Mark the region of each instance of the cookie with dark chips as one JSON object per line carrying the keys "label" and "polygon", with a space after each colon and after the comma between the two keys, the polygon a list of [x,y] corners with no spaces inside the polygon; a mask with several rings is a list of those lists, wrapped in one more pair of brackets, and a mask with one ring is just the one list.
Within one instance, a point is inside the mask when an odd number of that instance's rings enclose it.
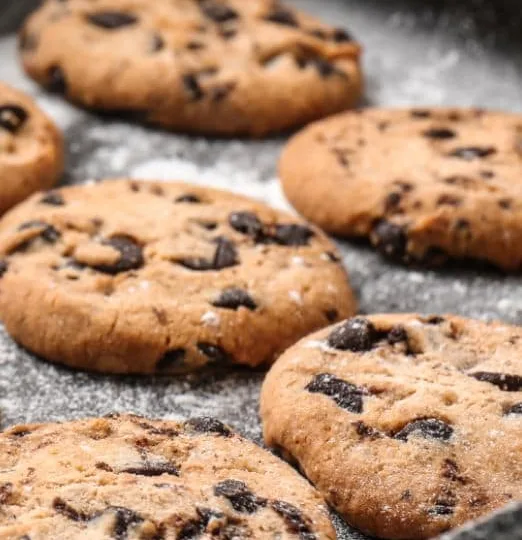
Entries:
{"label": "cookie with dark chips", "polygon": [[271,454],[239,436],[215,418],[197,418],[184,422],[153,420],[134,415],[112,416],[52,424],[19,425],[0,433],[0,537],[5,539],[64,540],[87,538],[91,540],[123,539],[190,540],[209,538],[220,540],[258,539],[313,540],[335,540],[335,535],[326,506],[317,491],[286,464]]}
{"label": "cookie with dark chips", "polygon": [[218,368],[235,364],[254,366],[271,363],[277,354],[308,333],[355,313],[355,300],[333,245],[320,230],[301,220],[239,195],[181,183],[162,183],[116,180],[95,184],[71,187],[37,194],[5,215],[0,224],[0,317],[13,338],[41,357],[77,368],[117,373],[169,373],[192,370],[208,365]]}
{"label": "cookie with dark chips", "polygon": [[273,0],[101,0],[96,2],[48,0],[27,22],[20,34],[21,59],[28,74],[51,90],[61,93],[69,99],[92,109],[131,114],[133,118],[175,130],[224,135],[250,134],[258,136],[290,128],[353,106],[362,94],[362,77],[359,63],[360,47],[348,33]]}
{"label": "cookie with dark chips", "polygon": [[300,213],[330,233],[348,237],[367,237],[382,254],[401,263],[434,267],[450,260],[485,261],[507,271],[521,271],[522,253],[519,247],[522,242],[522,115],[472,109],[369,109],[346,113],[314,124],[295,136],[287,145],[280,163],[282,182],[287,197]]}
{"label": "cookie with dark chips", "polygon": [[512,500],[522,500],[522,330],[516,327],[449,316],[398,315],[394,314],[353,318],[307,337],[284,353],[271,369],[262,388],[261,412],[267,444],[278,449],[301,470],[348,522],[365,533],[384,538],[408,540],[431,538],[464,522],[487,514]]}

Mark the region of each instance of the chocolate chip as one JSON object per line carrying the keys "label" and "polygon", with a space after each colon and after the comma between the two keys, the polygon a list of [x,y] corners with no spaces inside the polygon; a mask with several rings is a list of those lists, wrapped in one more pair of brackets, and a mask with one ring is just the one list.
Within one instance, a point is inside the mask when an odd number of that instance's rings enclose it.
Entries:
{"label": "chocolate chip", "polygon": [[204,48],[205,48],[205,44],[201,42],[195,41],[191,41],[187,43],[186,48],[189,50],[200,50]]}
{"label": "chocolate chip", "polygon": [[165,371],[169,370],[174,369],[184,364],[186,353],[185,349],[179,348],[167,351],[159,360],[156,365],[156,371]]}
{"label": "chocolate chip", "polygon": [[219,270],[237,265],[239,263],[237,253],[235,246],[231,241],[224,237],[217,237],[215,241],[217,245],[213,261],[213,269]]}
{"label": "chocolate chip", "polygon": [[212,417],[203,416],[199,417],[191,418],[185,422],[185,427],[192,431],[199,433],[212,433],[227,437],[232,435],[232,431],[224,424],[220,421]]}
{"label": "chocolate chip", "polygon": [[505,210],[507,210],[511,209],[512,201],[509,199],[502,199],[498,201],[498,203],[499,207]]}
{"label": "chocolate chip", "polygon": [[36,220],[25,222],[18,227],[18,231],[21,231],[33,228],[40,228],[42,229],[38,236],[48,243],[54,243],[61,237],[61,233],[53,226],[46,223],[42,221]]}
{"label": "chocolate chip", "polygon": [[204,0],[200,5],[203,12],[205,16],[217,23],[223,23],[232,20],[237,19],[239,16],[235,10],[228,6],[224,4],[215,2],[212,0]]}
{"label": "chocolate chip", "polygon": [[459,468],[456,462],[451,459],[446,458],[443,463],[442,468],[442,476],[452,481],[461,483],[463,485],[467,484],[467,480],[459,474]]}
{"label": "chocolate chip", "polygon": [[497,151],[494,147],[488,146],[490,147],[467,147],[457,148],[447,155],[469,161],[476,159],[479,159],[487,157],[496,153]]}
{"label": "chocolate chip", "polygon": [[236,87],[238,85],[234,82],[230,82],[217,86],[213,87],[210,92],[212,101],[217,102],[223,101]]}
{"label": "chocolate chip", "polygon": [[59,66],[52,66],[48,71],[47,77],[46,88],[51,92],[62,94],[66,94],[67,90],[67,82],[64,74],[62,70]]}
{"label": "chocolate chip", "polygon": [[165,42],[162,36],[156,33],[152,36],[151,40],[151,44],[150,48],[151,52],[157,52],[162,50],[165,46]]}
{"label": "chocolate chip", "polygon": [[485,179],[490,179],[494,177],[495,175],[496,174],[492,171],[488,170],[484,170],[479,172],[480,176]]}
{"label": "chocolate chip", "polygon": [[427,110],[415,109],[417,110],[412,110],[410,114],[412,118],[421,119],[423,119],[431,117],[431,112]]}
{"label": "chocolate chip", "polygon": [[100,11],[102,12],[92,13],[87,15],[87,20],[92,24],[99,27],[110,30],[117,29],[135,24],[139,19],[134,15],[127,13],[115,11]]}
{"label": "chocolate chip", "polygon": [[446,128],[432,128],[423,132],[423,136],[434,139],[438,139],[443,140],[454,138],[457,136],[456,132],[450,129]]}
{"label": "chocolate chip", "polygon": [[387,339],[390,344],[394,344],[408,341],[408,337],[407,333],[405,329],[402,325],[395,325],[388,334]]}
{"label": "chocolate chip", "polygon": [[186,74],[182,76],[182,81],[185,89],[189,95],[192,101],[197,101],[201,100],[204,96],[204,92],[202,88],[199,83],[197,76],[194,74]]}
{"label": "chocolate chip", "polygon": [[124,507],[116,506],[109,506],[104,513],[109,512],[115,514],[115,521],[113,528],[112,536],[117,540],[125,540],[127,537],[129,528],[143,522],[144,518],[134,511]]}
{"label": "chocolate chip", "polygon": [[232,228],[241,233],[252,237],[257,238],[263,233],[263,224],[255,214],[251,212],[235,212],[229,215],[229,223]]}
{"label": "chocolate chip", "polygon": [[325,311],[324,314],[325,316],[329,322],[333,322],[337,320],[339,315],[338,310],[333,308]]}
{"label": "chocolate chip", "polygon": [[337,42],[337,43],[354,41],[354,39],[352,35],[344,29],[338,28],[337,27],[334,31],[333,36],[333,41]]}
{"label": "chocolate chip", "polygon": [[2,278],[7,271],[8,269],[8,265],[7,261],[3,260],[0,260],[0,278]]}
{"label": "chocolate chip", "polygon": [[437,516],[452,515],[454,512],[454,503],[451,501],[449,501],[443,499],[437,500],[435,505],[428,510],[428,514]]}
{"label": "chocolate chip", "polygon": [[114,236],[109,239],[102,242],[102,244],[113,248],[120,253],[120,258],[115,264],[104,264],[92,266],[95,269],[101,272],[113,275],[131,270],[137,269],[142,267],[144,263],[142,248],[132,238],[125,236]]}
{"label": "chocolate chip", "polygon": [[477,380],[489,383],[498,387],[504,391],[513,392],[522,390],[522,376],[513,374],[509,374],[490,372],[476,372],[468,374]]}
{"label": "chocolate chip", "polygon": [[58,192],[54,191],[49,191],[39,200],[40,204],[45,204],[53,206],[61,206],[66,205],[62,195]]}
{"label": "chocolate chip", "polygon": [[380,337],[374,326],[368,319],[357,317],[348,320],[335,328],[330,334],[327,339],[328,345],[338,350],[349,350],[353,352],[369,351]]}
{"label": "chocolate chip", "polygon": [[214,494],[228,499],[233,508],[238,512],[251,514],[255,512],[260,508],[266,506],[266,500],[259,498],[252,493],[244,482],[230,479],[218,483],[214,488]]}
{"label": "chocolate chip", "polygon": [[12,133],[16,133],[26,121],[28,117],[27,112],[21,106],[13,104],[8,104],[0,106],[0,127]]}
{"label": "chocolate chip", "polygon": [[384,435],[377,430],[361,421],[358,421],[353,424],[355,428],[357,433],[361,438],[366,439],[370,439],[374,440],[382,437]]}
{"label": "chocolate chip", "polygon": [[290,534],[297,535],[300,540],[318,540],[317,536],[313,531],[309,522],[303,515],[299,509],[287,502],[276,500],[270,502],[270,505],[273,510],[282,517]]}
{"label": "chocolate chip", "polygon": [[518,403],[511,406],[506,410],[504,414],[507,415],[522,415],[522,402]]}
{"label": "chocolate chip", "polygon": [[303,69],[309,66],[313,66],[318,72],[321,77],[327,78],[335,74],[346,76],[344,72],[340,70],[333,64],[327,60],[323,58],[318,56],[313,56],[315,57],[298,58],[297,62],[300,68]]}
{"label": "chocolate chip", "polygon": [[437,315],[429,315],[431,316],[424,317],[422,318],[422,322],[432,325],[439,325],[445,322],[445,318]]}
{"label": "chocolate chip", "polygon": [[270,22],[293,27],[299,27],[298,22],[293,12],[281,6],[276,6],[264,19]]}
{"label": "chocolate chip", "polygon": [[172,464],[168,463],[144,463],[143,465],[121,469],[119,472],[127,473],[142,476],[152,477],[159,476],[166,474],[175,476],[179,476],[179,468]]}
{"label": "chocolate chip", "polygon": [[341,258],[335,253],[333,252],[325,252],[324,254],[327,259],[331,262],[337,263],[341,262]]}
{"label": "chocolate chip", "polygon": [[309,227],[297,224],[279,224],[281,225],[276,225],[274,234],[270,237],[278,244],[286,246],[305,246],[309,244],[309,241],[315,234]]}
{"label": "chocolate chip", "polygon": [[[212,520],[225,521],[229,519],[221,512],[205,508],[195,508],[198,515],[197,519],[192,519],[187,522],[176,536],[176,540],[194,540],[201,537],[201,535],[207,532],[207,527]],[[219,537],[225,539],[224,531],[220,525],[219,530]]]}
{"label": "chocolate chip", "polygon": [[187,203],[194,204],[201,203],[201,199],[196,195],[188,193],[180,196],[175,199],[176,204],[177,203]]}
{"label": "chocolate chip", "polygon": [[311,393],[319,393],[327,396],[333,399],[338,406],[352,413],[361,413],[363,409],[363,395],[367,394],[367,391],[353,384],[338,378],[331,374],[327,373],[322,373],[315,376],[314,379],[304,388]]}
{"label": "chocolate chip", "polygon": [[236,310],[243,307],[253,311],[257,308],[257,304],[247,292],[238,288],[230,288],[223,290],[219,297],[215,301],[211,302],[213,306],[228,309]]}
{"label": "chocolate chip", "polygon": [[409,423],[394,435],[394,438],[403,441],[407,441],[411,435],[418,435],[424,437],[444,441],[448,441],[452,436],[454,431],[452,427],[446,423],[438,419],[432,418],[428,418],[424,419],[418,419]]}
{"label": "chocolate chip", "polygon": [[437,201],[437,205],[440,206],[446,205],[447,206],[452,206],[457,207],[461,205],[463,200],[459,197],[453,195],[447,194],[443,194],[441,195],[440,195]]}
{"label": "chocolate chip", "polygon": [[53,501],[52,505],[54,509],[60,514],[73,521],[78,522],[82,522],[87,521],[92,517],[87,514],[83,512],[78,511],[71,506],[62,499],[57,496]]}
{"label": "chocolate chip", "polygon": [[399,205],[401,201],[402,197],[402,194],[397,192],[393,192],[388,194],[386,198],[384,204],[386,213],[396,209]]}
{"label": "chocolate chip", "polygon": [[385,220],[380,220],[373,229],[372,234],[372,240],[379,251],[391,258],[395,259],[402,260],[406,254],[407,242],[407,238],[404,227]]}
{"label": "chocolate chip", "polygon": [[204,342],[198,342],[197,347],[200,352],[207,357],[208,361],[212,363],[230,363],[231,359],[230,355],[220,347],[216,345],[210,343]]}

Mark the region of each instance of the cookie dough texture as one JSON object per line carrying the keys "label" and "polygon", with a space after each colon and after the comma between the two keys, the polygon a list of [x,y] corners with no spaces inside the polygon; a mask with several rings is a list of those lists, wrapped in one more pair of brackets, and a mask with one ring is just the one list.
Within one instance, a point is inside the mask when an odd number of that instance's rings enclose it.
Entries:
{"label": "cookie dough texture", "polygon": [[4,216],[0,226],[0,317],[14,339],[41,357],[77,368],[120,373],[166,373],[196,369],[209,364],[216,367],[235,364],[253,366],[271,362],[277,354],[309,332],[355,313],[355,300],[334,246],[319,229],[253,200],[224,192],[186,184],[116,180],[36,194]]}
{"label": "cookie dough texture", "polygon": [[209,418],[194,418],[184,423],[152,420],[132,415],[124,415],[54,424],[20,425],[0,433],[0,538],[7,540],[87,539],[92,540],[128,539],[185,540],[204,538],[220,540],[244,539],[333,540],[335,535],[326,506],[316,491],[290,467],[269,453],[237,435],[219,421]]}
{"label": "cookie dough texture", "polygon": [[63,145],[61,135],[56,127],[28,96],[0,82],[0,214],[38,190],[49,188],[58,180],[63,168]]}
{"label": "cookie dough texture", "polygon": [[101,0],[94,2],[83,0],[48,0],[28,21],[21,33],[20,43],[23,65],[30,76],[52,90],[59,91],[72,101],[97,110],[128,112],[144,121],[176,130],[225,135],[249,134],[260,135],[289,128],[345,109],[353,105],[361,95],[360,47],[345,31],[328,26],[312,17],[270,0]]}
{"label": "cookie dough texture", "polygon": [[522,329],[495,323],[485,323],[452,316],[426,317],[415,315],[376,315],[355,318],[307,337],[284,353],[268,374],[262,391],[261,410],[266,444],[280,449],[287,458],[296,461],[304,473],[326,498],[352,525],[369,534],[384,538],[403,539],[430,538],[466,521],[486,514],[510,501],[522,500]]}
{"label": "cookie dough texture", "polygon": [[487,261],[505,270],[516,271],[522,268],[522,253],[519,247],[522,241],[522,115],[471,109],[414,109],[406,110],[368,109],[336,116],[308,127],[290,141],[282,156],[280,170],[285,193],[297,210],[329,232],[347,237],[367,237],[384,255],[407,264],[439,265],[449,259],[469,259]]}

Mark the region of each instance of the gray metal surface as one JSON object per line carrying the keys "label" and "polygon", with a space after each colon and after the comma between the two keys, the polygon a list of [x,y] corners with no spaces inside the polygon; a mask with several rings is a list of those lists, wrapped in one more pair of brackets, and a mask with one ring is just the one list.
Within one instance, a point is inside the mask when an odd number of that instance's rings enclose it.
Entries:
{"label": "gray metal surface", "polygon": [[[511,15],[506,1],[435,2],[391,1],[294,0],[294,4],[352,31],[365,45],[365,65],[368,76],[367,103],[384,105],[447,104],[487,106],[522,111],[522,63],[517,49],[521,20],[516,8]],[[64,183],[77,183],[92,178],[121,175],[162,179],[176,178],[225,188],[255,196],[279,207],[286,207],[276,176],[276,163],[284,138],[272,138],[264,141],[214,140],[164,133],[114,120],[103,119],[74,108],[45,93],[22,75],[17,63],[14,37],[0,38],[0,79],[31,93],[64,129],[68,143],[68,170]],[[184,417],[197,414],[214,414],[253,439],[260,441],[257,401],[263,374],[242,371],[214,376],[154,379],[115,377],[77,373],[45,363],[17,347],[0,328],[0,423],[4,427],[14,423],[65,419],[117,411],[130,411],[159,417]],[[363,312],[396,311],[451,312],[482,318],[495,318],[522,323],[522,278],[472,269],[420,272],[389,265],[364,245],[340,242]],[[30,0],[4,2],[0,7],[0,32],[15,20]],[[365,538],[337,521],[340,540]],[[511,514],[511,520],[501,517],[498,522],[505,530],[520,521],[520,515]],[[522,539],[522,532],[512,532],[504,538]],[[468,531],[463,539],[485,538]],[[489,529],[487,538],[497,538],[495,529]]]}

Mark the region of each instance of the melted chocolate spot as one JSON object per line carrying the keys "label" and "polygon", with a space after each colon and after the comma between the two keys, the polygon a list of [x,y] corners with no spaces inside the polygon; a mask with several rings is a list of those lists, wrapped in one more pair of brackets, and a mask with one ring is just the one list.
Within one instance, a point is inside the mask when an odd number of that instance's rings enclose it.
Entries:
{"label": "melted chocolate spot", "polygon": [[211,433],[216,434],[227,437],[232,435],[232,431],[224,424],[220,421],[214,418],[206,416],[191,418],[185,422],[185,427],[190,430],[199,433]]}
{"label": "melted chocolate spot", "polygon": [[99,27],[110,30],[117,29],[135,24],[139,19],[134,15],[127,13],[115,11],[103,11],[101,12],[93,13],[87,15],[87,20],[92,24]]}
{"label": "melted chocolate spot", "polygon": [[253,311],[257,308],[257,304],[247,292],[238,288],[229,288],[224,290],[223,290],[219,297],[212,303],[213,306],[228,309],[236,310],[243,307]]}
{"label": "melted chocolate spot", "polygon": [[335,328],[330,334],[327,339],[328,345],[338,350],[349,350],[353,352],[361,352],[370,350],[380,337],[373,324],[368,320],[361,317],[357,317],[348,320]]}
{"label": "melted chocolate spot", "polygon": [[438,419],[432,418],[414,420],[409,423],[393,436],[395,437],[393,438],[407,442],[412,435],[418,435],[427,438],[444,441],[448,441],[454,433],[453,427]]}
{"label": "melted chocolate spot", "polygon": [[96,265],[93,268],[101,272],[113,275],[131,270],[137,269],[142,267],[144,263],[142,248],[131,238],[124,236],[113,236],[113,237],[102,242],[103,245],[111,246],[120,253],[120,258],[115,264],[108,264]]}
{"label": "melted chocolate spot", "polygon": [[504,391],[513,392],[522,390],[522,376],[517,375],[491,372],[477,372],[468,374],[472,377],[478,380],[492,384]]}
{"label": "melted chocolate spot", "polygon": [[266,506],[266,500],[255,496],[249,489],[245,483],[237,480],[230,479],[218,483],[214,488],[214,494],[217,496],[221,496],[227,498],[236,512],[252,514],[260,508]]}
{"label": "melted chocolate spot", "polygon": [[338,406],[350,412],[360,414],[363,410],[363,397],[368,391],[358,387],[353,384],[338,378],[331,374],[327,373],[322,373],[315,376],[314,379],[304,388],[311,393],[319,393],[327,396],[334,400]]}
{"label": "melted chocolate spot", "polygon": [[21,128],[28,118],[28,113],[21,106],[13,104],[8,104],[0,106],[0,127],[12,133],[16,133]]}

